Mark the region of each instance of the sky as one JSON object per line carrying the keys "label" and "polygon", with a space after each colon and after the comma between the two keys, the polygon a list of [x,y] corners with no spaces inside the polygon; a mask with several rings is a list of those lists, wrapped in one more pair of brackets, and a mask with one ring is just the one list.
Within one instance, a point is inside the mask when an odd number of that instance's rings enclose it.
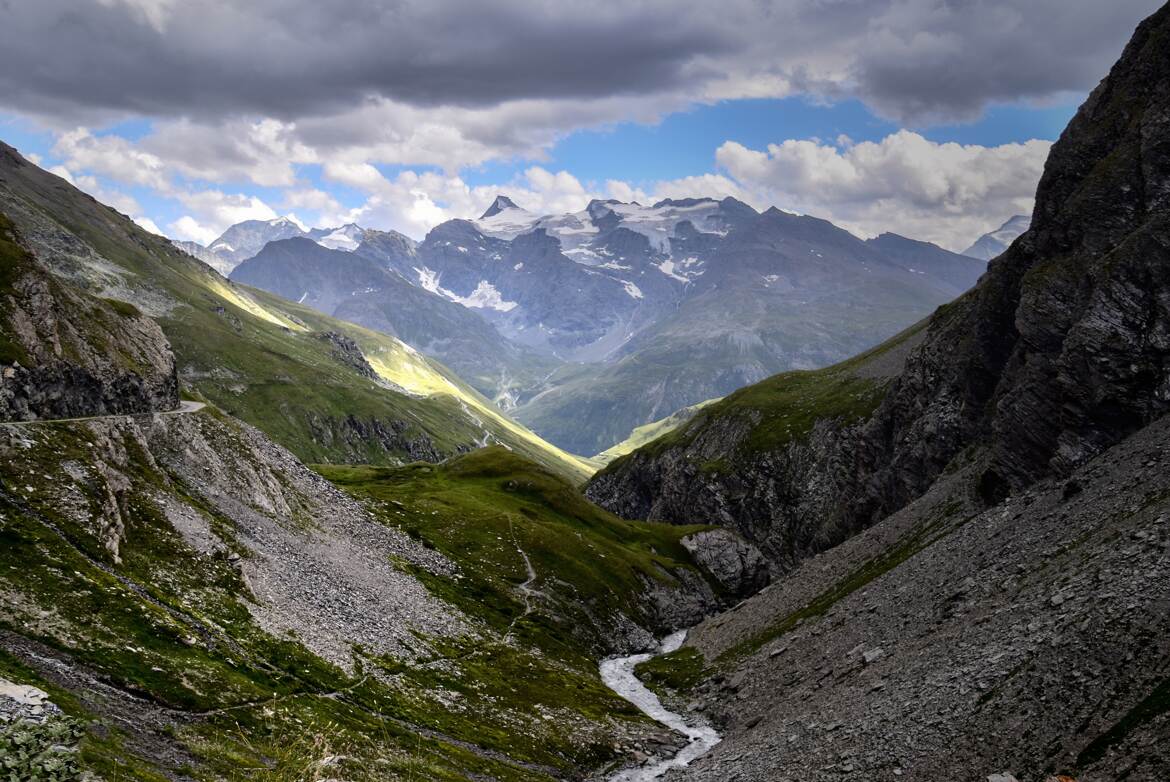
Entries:
{"label": "sky", "polygon": [[444,219],[479,216],[499,192],[537,213],[577,212],[594,197],[651,202],[663,197],[733,196],[762,209],[772,205],[825,218],[866,238],[888,230],[959,251],[1015,214],[1029,213],[1048,150],[1086,95],[1106,74],[1141,19],[1162,4],[1155,0],[673,0],[571,3],[554,0],[205,0],[0,0],[0,139],[156,233],[207,244],[234,222],[291,214],[309,226],[351,223],[420,237]]}

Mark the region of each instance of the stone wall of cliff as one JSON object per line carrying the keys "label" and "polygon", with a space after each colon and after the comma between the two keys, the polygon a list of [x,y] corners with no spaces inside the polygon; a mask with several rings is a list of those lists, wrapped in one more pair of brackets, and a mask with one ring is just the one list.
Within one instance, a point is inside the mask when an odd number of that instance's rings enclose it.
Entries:
{"label": "stone wall of cliff", "polygon": [[174,409],[179,405],[177,374],[169,344],[158,325],[129,304],[89,296],[52,277],[23,246],[20,237],[9,219],[0,213],[0,420],[25,420],[155,412]]}

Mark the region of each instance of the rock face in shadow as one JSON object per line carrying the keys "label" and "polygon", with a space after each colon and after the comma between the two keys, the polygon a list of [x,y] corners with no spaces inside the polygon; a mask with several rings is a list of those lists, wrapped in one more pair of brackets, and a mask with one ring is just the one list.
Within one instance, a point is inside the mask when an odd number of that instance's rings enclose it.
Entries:
{"label": "rock face in shadow", "polygon": [[696,561],[703,568],[733,597],[743,597],[756,593],[768,583],[769,577],[767,561],[756,547],[737,535],[726,530],[716,529],[696,533],[683,538],[680,542]]}
{"label": "rock face in shadow", "polygon": [[168,341],[155,322],[127,303],[88,296],[53,278],[25,249],[10,220],[0,213],[0,378],[0,420],[22,420],[156,412],[174,409],[179,405],[177,377]]}
{"label": "rock face in shadow", "polygon": [[[981,498],[990,505],[1046,476],[1064,475],[1170,409],[1170,9],[1164,8],[1141,25],[1114,70],[1091,95],[1053,148],[1039,187],[1031,229],[995,260],[974,290],[936,312],[874,412],[854,427],[827,423],[762,456],[746,447],[760,428],[775,424],[766,415],[752,425],[720,421],[718,404],[693,422],[682,445],[636,452],[599,475],[587,489],[590,496],[616,513],[674,521],[730,523],[786,564],[836,543],[918,498],[967,448],[986,448],[992,455],[976,483]],[[776,508],[799,509],[799,516],[777,527]],[[696,467],[715,462],[722,468],[704,473]]]}

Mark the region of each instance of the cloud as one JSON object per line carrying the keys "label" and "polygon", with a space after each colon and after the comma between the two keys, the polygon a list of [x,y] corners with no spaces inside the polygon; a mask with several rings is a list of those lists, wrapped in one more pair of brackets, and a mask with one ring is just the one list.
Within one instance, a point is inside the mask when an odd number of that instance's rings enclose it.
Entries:
{"label": "cloud", "polygon": [[325,166],[325,176],[364,191],[369,196],[362,205],[338,216],[336,222],[356,222],[366,227],[396,230],[419,239],[435,225],[450,219],[478,217],[499,193],[506,193],[520,206],[539,214],[579,211],[593,198],[603,197],[602,193],[588,188],[567,171],[552,172],[538,166],[531,167],[513,180],[497,184],[471,187],[461,177],[433,172],[403,171],[393,178],[387,178],[371,166]]}
{"label": "cloud", "polygon": [[1069,93],[1082,93],[1100,81],[1141,17],[1155,10],[1160,2],[1070,3],[1059,0],[1029,0],[1025,2],[938,2],[934,0],[902,0],[896,3],[870,28],[849,68],[858,95],[880,114],[897,121],[921,124],[939,121],[969,120],[979,116],[989,102],[1041,101]]}
{"label": "cloud", "polygon": [[183,120],[156,123],[153,131],[139,142],[143,153],[164,164],[167,171],[191,179],[215,182],[247,182],[266,187],[291,186],[296,180],[294,165],[318,162],[317,153],[295,138],[295,125],[272,119],[247,121],[232,118],[216,125],[201,124]]}
{"label": "cloud", "polygon": [[[388,4],[378,0],[352,0],[343,9],[313,0],[208,0],[196,4],[161,0],[40,0],[8,5],[0,31],[0,93],[10,109],[70,124],[127,116],[181,119],[212,126],[243,117],[293,124],[391,109],[444,111],[544,104],[591,107],[578,123],[606,122],[607,101],[624,100],[632,117],[640,100],[687,102],[807,93],[824,97],[857,96],[888,117],[912,123],[968,117],[991,101],[1035,101],[1090,89],[1120,51],[1137,21],[1160,6],[1159,0],[793,0],[770,3],[747,0],[682,4],[669,0],[575,4],[520,0],[479,3],[456,0]],[[516,135],[547,121],[535,117],[511,129],[498,123],[457,135],[485,140],[493,134]],[[398,143],[411,135],[397,126]],[[426,147],[421,136],[407,146]]]}
{"label": "cloud", "polygon": [[175,239],[193,241],[206,246],[215,241],[222,232],[203,225],[189,215],[184,215],[169,225],[168,236]]}
{"label": "cloud", "polygon": [[306,210],[318,216],[313,222],[316,227],[334,227],[346,221],[343,218],[347,211],[333,196],[326,192],[315,188],[306,188],[285,191],[281,206],[285,209],[297,209]]}
{"label": "cloud", "polygon": [[60,177],[69,183],[85,192],[104,204],[111,207],[124,214],[133,215],[139,215],[142,210],[137,200],[130,195],[105,185],[97,177],[87,174],[76,175],[65,166],[61,165],[49,167],[48,172]]}
{"label": "cloud", "polygon": [[178,192],[173,195],[189,212],[168,225],[174,238],[196,241],[205,245],[215,240],[230,225],[248,220],[270,220],[278,216],[277,212],[259,197],[242,194],[229,194],[218,190],[211,189],[193,192]]}
{"label": "cloud", "polygon": [[[0,95],[3,106],[56,131],[52,162],[124,212],[145,190],[181,205],[168,230],[203,241],[233,222],[295,209],[319,226],[352,220],[420,235],[440,220],[477,215],[500,189],[536,212],[572,211],[596,196],[645,201],[667,196],[730,195],[761,207],[775,205],[822,215],[863,234],[889,229],[955,246],[1011,213],[1027,211],[1046,148],[1041,142],[990,148],[933,144],[909,130],[872,144],[792,140],[756,150],[729,142],[718,149],[716,172],[660,182],[586,182],[546,166],[550,149],[569,133],[629,121],[649,123],[700,102],[803,94],[826,100],[857,98],[881,115],[910,127],[973,118],[994,102],[1046,102],[1085,92],[1103,75],[1140,18],[1161,4],[1154,0],[805,0],[564,4],[525,0],[472,4],[463,0],[395,3],[354,0],[343,10],[310,0],[209,0],[200,4],[164,0],[42,0],[0,5]],[[496,161],[535,163],[512,181],[471,188],[462,172]],[[133,139],[120,136],[110,122],[132,117],[150,120]],[[331,184],[363,193],[361,205],[341,204]],[[321,180],[304,181],[307,167],[320,167]]]}
{"label": "cloud", "polygon": [[134,222],[142,228],[156,235],[165,236],[165,232],[158,227],[154,222],[154,221],[147,217],[142,216],[134,218]]}
{"label": "cloud", "polygon": [[156,32],[164,33],[175,0],[97,0],[101,5],[110,8],[121,6],[130,11],[135,18],[151,26]]}
{"label": "cloud", "polygon": [[[253,113],[285,119],[328,114],[378,96],[414,105],[489,105],[518,98],[601,97],[617,92],[639,94],[692,80],[696,56],[726,54],[738,44],[733,31],[709,24],[713,15],[701,7],[689,9],[660,2],[579,6],[520,0],[483,4],[452,0],[389,4],[376,0],[353,0],[339,14],[337,7],[308,0],[209,0],[197,4],[138,0],[116,0],[79,4],[71,0],[40,0],[8,9],[0,49],[0,70],[24,65],[22,79],[0,74],[0,92],[31,111],[53,113],[67,108],[160,116],[228,116]],[[36,76],[26,67],[29,62],[43,63]]]}
{"label": "cloud", "polygon": [[80,127],[60,134],[57,138],[52,150],[53,154],[63,159],[65,167],[73,171],[82,170],[108,177],[124,183],[146,186],[159,190],[167,190],[171,184],[164,162],[158,156],[142,150],[132,142],[117,135],[94,136],[87,128]]}
{"label": "cloud", "polygon": [[[664,198],[731,196],[763,209],[773,205],[826,218],[864,237],[890,230],[958,250],[1011,215],[1031,212],[1035,189],[1051,144],[1040,140],[991,147],[934,142],[905,129],[875,142],[855,143],[845,135],[832,142],[793,138],[757,150],[729,140],[715,150],[716,172],[640,184],[614,179],[599,184],[583,182],[571,173],[532,165],[511,180],[471,187],[459,174],[408,169],[389,178],[369,162],[328,161],[321,166],[322,187],[307,186],[293,178],[275,202],[281,209],[305,212],[316,227],[355,222],[369,228],[394,229],[418,238],[446,219],[477,217],[500,191],[525,208],[542,215],[579,211],[594,197],[648,203]],[[166,178],[161,194],[180,203],[184,215],[167,226],[172,235],[207,244],[236,221],[276,218],[278,210],[257,195],[177,186]],[[73,163],[86,162],[132,182],[155,180],[157,172],[152,166],[134,167],[144,155],[120,139],[109,141],[78,131],[58,145]],[[141,216],[143,210],[133,198],[96,177],[59,166],[51,169],[124,213]],[[365,199],[353,209],[342,204],[328,188],[336,183],[360,192]]]}
{"label": "cloud", "polygon": [[716,160],[748,200],[759,205],[771,204],[823,217],[866,237],[888,230],[935,242],[959,250],[980,234],[1016,213],[1030,214],[1036,187],[1051,144],[1040,140],[992,147],[933,142],[914,132],[902,130],[876,142],[827,144],[805,140],[789,140],[758,151],[730,141],[718,147]]}
{"label": "cloud", "polygon": [[126,215],[136,215],[141,214],[142,208],[137,200],[132,196],[113,188],[108,187],[101,183],[98,178],[90,175],[79,175],[67,180],[99,201]]}

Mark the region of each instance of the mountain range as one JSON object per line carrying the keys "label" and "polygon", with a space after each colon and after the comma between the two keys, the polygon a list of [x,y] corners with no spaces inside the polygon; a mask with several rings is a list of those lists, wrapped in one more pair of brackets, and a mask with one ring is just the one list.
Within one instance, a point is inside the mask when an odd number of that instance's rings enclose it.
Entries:
{"label": "mountain range", "polygon": [[[275,240],[233,269],[231,277],[373,329],[399,336],[418,349],[440,359],[541,436],[574,453],[596,454],[624,439],[635,428],[784,369],[820,367],[875,344],[968,289],[983,271],[984,263],[890,233],[865,242],[826,221],[771,209],[761,213],[734,199],[663,200],[653,205],[594,200],[580,213],[546,216],[529,213],[501,194],[478,220],[451,220],[436,227],[417,245],[398,234],[366,231],[358,247],[329,251],[306,236]],[[231,229],[221,242],[243,244]],[[287,221],[271,226],[276,235],[289,229]]]}
{"label": "mountain range", "polygon": [[309,229],[290,215],[267,220],[250,220],[232,225],[217,239],[205,247],[196,242],[188,241],[175,241],[176,246],[210,265],[226,277],[243,261],[259,253],[269,242],[298,237],[304,237],[326,248],[351,251],[357,248],[366,233],[364,229],[352,223],[334,228],[321,228]]}
{"label": "mountain range", "polygon": [[[989,782],[1158,781],[1170,778],[1170,84],[1170,4],[1149,17],[1050,150],[1029,227],[986,266],[892,234],[864,241],[822,220],[723,201],[596,202],[580,215],[534,218],[501,196],[479,220],[446,222],[419,244],[369,230],[340,250],[304,234],[268,240],[233,273],[289,273],[280,294],[233,280],[0,144],[0,767],[11,780],[515,780],[653,780],[667,764],[671,780],[985,780]],[[793,328],[798,338],[786,353],[808,363],[645,422],[597,463],[572,455],[524,427],[448,367],[387,331],[447,327],[452,357],[505,342],[516,363],[575,355],[551,375],[614,368],[639,355],[648,377],[688,346],[682,311],[703,322],[690,341],[761,360]],[[868,325],[893,329],[919,306],[926,311],[874,346],[823,367]],[[640,326],[608,362],[596,354],[615,335],[614,317]],[[378,331],[326,314],[349,307],[385,319]],[[554,294],[597,313],[559,311],[546,299]],[[482,326],[481,343],[461,342],[467,316]],[[569,288],[526,276],[529,263]]]}

